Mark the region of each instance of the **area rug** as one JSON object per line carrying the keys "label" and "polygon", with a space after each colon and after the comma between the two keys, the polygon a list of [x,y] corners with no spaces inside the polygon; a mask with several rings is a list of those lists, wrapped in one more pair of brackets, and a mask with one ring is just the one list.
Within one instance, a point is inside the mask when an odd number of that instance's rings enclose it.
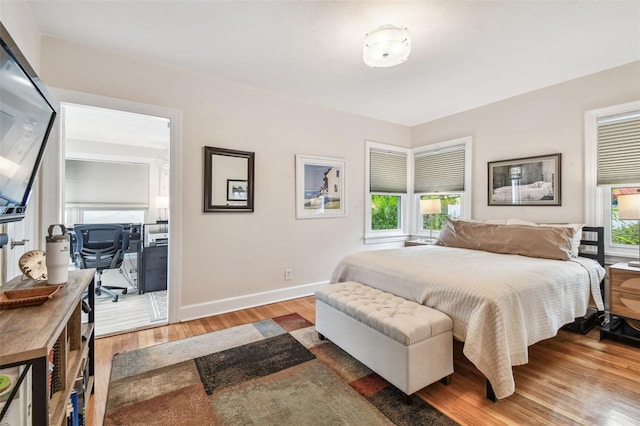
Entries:
{"label": "area rug", "polygon": [[145,293],[148,297],[151,322],[162,321],[167,319],[168,304],[167,303],[167,290],[160,290],[162,291],[157,291]]}
{"label": "area rug", "polygon": [[394,425],[453,425],[457,424],[417,396],[410,405],[404,404],[401,392],[329,341],[319,341],[313,325],[298,314],[283,316],[138,350],[117,354],[113,361],[104,425]]}

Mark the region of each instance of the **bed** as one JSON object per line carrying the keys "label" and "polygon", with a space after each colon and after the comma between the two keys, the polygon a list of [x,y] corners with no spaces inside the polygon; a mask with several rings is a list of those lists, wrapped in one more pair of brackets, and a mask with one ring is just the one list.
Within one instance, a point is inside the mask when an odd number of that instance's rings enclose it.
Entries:
{"label": "bed", "polygon": [[527,201],[549,199],[553,199],[554,194],[552,182],[539,181],[527,185],[511,186],[506,186],[494,189],[492,196],[493,201],[511,201],[516,199],[522,201]]}
{"label": "bed", "polygon": [[488,379],[488,391],[494,392],[496,398],[506,398],[515,391],[512,367],[528,363],[528,346],[554,336],[561,327],[586,313],[590,300],[602,311],[604,307],[601,286],[605,272],[600,263],[593,258],[604,259],[603,252],[588,254],[591,258],[576,256],[582,233],[580,227],[478,224],[464,221],[448,221],[443,229],[438,245],[433,245],[361,252],[347,256],[341,260],[334,270],[331,282],[355,281],[440,310],[453,318],[453,336],[464,343],[463,353]]}

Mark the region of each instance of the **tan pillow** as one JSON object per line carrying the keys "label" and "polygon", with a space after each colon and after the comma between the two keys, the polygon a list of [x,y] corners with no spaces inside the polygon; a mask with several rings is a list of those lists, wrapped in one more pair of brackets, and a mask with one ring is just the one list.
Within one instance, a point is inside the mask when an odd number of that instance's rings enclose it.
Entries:
{"label": "tan pillow", "polygon": [[435,243],[442,246],[464,248],[507,254],[516,254],[531,257],[564,260],[568,260],[571,256],[573,233],[572,229],[568,227],[557,227],[518,225],[501,225],[477,223],[458,220],[447,220],[440,233],[439,240]]}
{"label": "tan pillow", "polygon": [[584,224],[571,223],[563,224],[554,224],[536,223],[525,221],[521,219],[510,219],[506,222],[508,226],[509,225],[525,225],[543,227],[566,227],[572,230],[573,233],[572,240],[571,257],[578,257],[579,255],[580,242],[582,237],[582,229]]}

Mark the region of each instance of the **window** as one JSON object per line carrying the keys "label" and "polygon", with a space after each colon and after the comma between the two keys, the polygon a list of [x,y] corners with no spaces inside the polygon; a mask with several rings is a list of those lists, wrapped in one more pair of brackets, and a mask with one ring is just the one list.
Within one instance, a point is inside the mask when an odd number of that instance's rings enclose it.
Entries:
{"label": "window", "polygon": [[116,223],[133,223],[138,224],[145,223],[145,219],[146,209],[138,208],[111,208],[89,207],[79,207],[67,206],[65,209],[65,219],[64,223],[70,226],[77,224],[93,224]]}
{"label": "window", "polygon": [[[416,225],[415,234],[422,235],[437,236],[447,217],[452,218],[470,218],[471,202],[470,203],[471,185],[470,179],[471,173],[470,166],[471,138],[464,138],[414,149],[414,177],[413,182],[416,205]],[[441,213],[425,215],[420,213],[419,201],[425,199],[440,199]]]}
{"label": "window", "polygon": [[401,228],[401,219],[400,217],[402,201],[402,197],[398,195],[391,195],[371,194],[371,218],[372,224],[371,229],[375,231],[384,230],[395,230]]}
{"label": "window", "polygon": [[640,191],[640,101],[592,111],[585,112],[585,222],[590,225],[603,226],[605,230],[606,244],[605,250],[608,255],[636,257],[638,248],[638,222],[618,219],[617,195]]}
{"label": "window", "polygon": [[145,211],[140,209],[83,209],[82,213],[83,219],[83,223],[99,224],[106,223],[145,223]]}
{"label": "window", "polygon": [[431,233],[435,230],[436,234],[440,231],[446,220],[446,216],[452,219],[457,219],[462,218],[461,202],[462,196],[459,194],[428,194],[419,196],[419,200],[432,199],[439,199],[441,212],[436,214],[421,214],[422,220],[418,225],[418,234],[423,231]]}
{"label": "window", "polygon": [[366,154],[367,160],[367,189],[368,195],[366,201],[366,229],[365,238],[390,238],[402,236],[408,234],[408,217],[406,217],[408,197],[407,193],[408,185],[408,166],[409,150],[402,148],[368,142]]}
{"label": "window", "polygon": [[623,194],[635,193],[640,192],[640,186],[636,187],[611,188],[609,192],[611,197],[608,221],[608,225],[611,230],[610,244],[622,248],[637,247],[639,243],[639,224],[637,220],[623,220],[618,218],[618,209],[617,196]]}
{"label": "window", "polygon": [[[406,238],[409,234],[425,235],[430,233],[429,222],[436,233],[441,228],[446,216],[454,218],[470,218],[471,206],[471,138],[467,137],[418,148],[411,150],[367,141],[366,161],[367,169],[366,189],[367,193],[365,210],[366,214],[366,242],[383,242],[399,241]],[[441,214],[425,216],[420,214],[419,200],[430,198],[440,198]]]}

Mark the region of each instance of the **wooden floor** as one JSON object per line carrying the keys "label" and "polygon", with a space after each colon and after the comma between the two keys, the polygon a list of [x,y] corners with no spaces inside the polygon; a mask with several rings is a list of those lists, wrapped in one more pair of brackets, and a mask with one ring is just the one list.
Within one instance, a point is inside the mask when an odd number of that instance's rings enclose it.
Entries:
{"label": "wooden floor", "polygon": [[[517,393],[494,404],[484,398],[485,386],[484,378],[462,354],[462,344],[456,341],[454,354],[455,372],[449,387],[437,382],[419,391],[418,395],[463,425],[530,425],[534,424],[553,425],[573,424],[596,425],[640,425],[640,349],[611,341],[598,341],[599,331],[594,330],[585,336],[560,330],[557,336],[529,347],[529,364],[514,368]],[[296,312],[315,323],[315,304],[313,296],[202,319],[104,338],[96,339],[96,388],[88,406],[88,425],[102,425],[112,358],[116,353],[154,345],[290,313]]]}

